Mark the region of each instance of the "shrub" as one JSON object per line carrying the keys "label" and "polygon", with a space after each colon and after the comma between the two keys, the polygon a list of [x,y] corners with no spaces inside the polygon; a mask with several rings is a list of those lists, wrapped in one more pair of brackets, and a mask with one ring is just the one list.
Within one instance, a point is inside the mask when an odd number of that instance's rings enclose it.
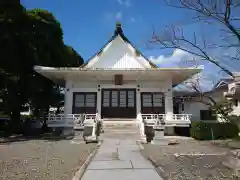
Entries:
{"label": "shrub", "polygon": [[197,122],[192,122],[191,127],[191,137],[198,140],[212,140],[212,137],[214,140],[218,139],[222,139],[233,138],[238,136],[238,128],[235,124],[231,123],[226,123],[210,122],[206,122],[201,121]]}

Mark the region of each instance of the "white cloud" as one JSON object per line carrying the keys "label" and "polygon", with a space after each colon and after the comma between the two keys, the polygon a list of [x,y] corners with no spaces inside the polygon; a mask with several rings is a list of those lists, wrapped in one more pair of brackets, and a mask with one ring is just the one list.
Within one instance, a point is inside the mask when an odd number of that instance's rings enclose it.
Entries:
{"label": "white cloud", "polygon": [[191,54],[179,49],[175,49],[172,54],[171,56],[167,56],[161,55],[157,57],[151,56],[149,58],[152,62],[161,66],[161,65],[174,66],[191,66],[196,65],[192,63],[196,63],[196,58]]}
{"label": "white cloud", "polygon": [[117,0],[117,2],[121,5],[126,7],[127,8],[131,6],[132,4],[131,5],[131,0]]}
{"label": "white cloud", "polygon": [[196,67],[200,68],[201,66],[204,67],[204,70],[198,74],[197,74],[190,79],[185,83],[189,84],[187,86],[183,85],[181,85],[175,88],[178,89],[186,89],[191,89],[191,85],[199,86],[196,88],[202,91],[210,90],[213,86],[221,77],[219,73],[219,69],[214,65],[211,63],[207,61],[200,60],[195,56],[189,53],[179,49],[177,49],[173,51],[173,53],[169,56],[167,56],[161,55],[157,57],[153,57],[153,56],[149,57],[150,60],[161,67]]}
{"label": "white cloud", "polygon": [[122,12],[117,12],[115,17],[116,17],[117,20],[121,20],[123,15],[122,16]]}
{"label": "white cloud", "polygon": [[160,64],[165,61],[166,61],[166,57],[165,59],[164,55],[161,55],[157,57],[151,56],[149,57],[149,61],[150,59],[153,63],[157,64]]}

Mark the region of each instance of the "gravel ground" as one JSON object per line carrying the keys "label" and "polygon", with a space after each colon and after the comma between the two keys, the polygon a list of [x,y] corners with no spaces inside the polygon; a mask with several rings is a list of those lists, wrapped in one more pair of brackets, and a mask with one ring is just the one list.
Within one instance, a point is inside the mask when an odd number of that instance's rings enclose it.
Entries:
{"label": "gravel ground", "polygon": [[83,143],[73,144],[71,140],[50,141],[44,140],[31,140],[27,141],[24,141],[6,144],[0,144],[0,179],[3,180],[70,180],[73,178],[74,174],[81,166],[96,146],[96,144],[85,144]]}
{"label": "gravel ground", "polygon": [[[161,146],[148,144],[144,145],[144,150],[142,150],[142,154],[149,159],[158,167],[158,171],[162,177],[166,180],[229,180],[233,179],[231,170],[230,170],[221,163],[226,160],[226,155],[219,155],[229,152],[229,149],[222,147],[218,147],[213,145],[209,142],[202,142],[190,139],[188,140],[178,140],[179,144],[175,145]],[[182,153],[184,154],[176,157],[175,153]],[[196,155],[197,153],[201,154],[205,153],[209,155]],[[190,156],[194,153],[195,155]]]}

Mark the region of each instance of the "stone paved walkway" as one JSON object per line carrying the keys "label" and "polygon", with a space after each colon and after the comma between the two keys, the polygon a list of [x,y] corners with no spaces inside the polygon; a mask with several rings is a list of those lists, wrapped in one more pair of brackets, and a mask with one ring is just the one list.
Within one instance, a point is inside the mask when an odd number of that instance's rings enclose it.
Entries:
{"label": "stone paved walkway", "polygon": [[127,139],[113,138],[114,139],[106,138],[97,153],[88,167],[85,173],[82,178],[82,180],[140,180],[144,180],[148,179],[155,180],[163,180],[157,173],[151,163],[141,156],[139,146],[137,145],[135,140],[131,139]]}

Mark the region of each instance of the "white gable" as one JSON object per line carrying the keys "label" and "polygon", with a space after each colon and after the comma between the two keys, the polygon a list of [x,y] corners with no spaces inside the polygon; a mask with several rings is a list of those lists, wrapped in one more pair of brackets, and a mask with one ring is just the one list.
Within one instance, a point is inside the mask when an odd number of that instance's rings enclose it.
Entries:
{"label": "white gable", "polygon": [[142,68],[140,69],[147,68],[151,68],[151,66],[147,60],[144,57],[136,55],[135,50],[131,45],[127,43],[119,36],[118,36],[108,44],[99,55],[94,57],[94,58],[89,61],[85,68],[113,68],[117,69],[134,68]]}

